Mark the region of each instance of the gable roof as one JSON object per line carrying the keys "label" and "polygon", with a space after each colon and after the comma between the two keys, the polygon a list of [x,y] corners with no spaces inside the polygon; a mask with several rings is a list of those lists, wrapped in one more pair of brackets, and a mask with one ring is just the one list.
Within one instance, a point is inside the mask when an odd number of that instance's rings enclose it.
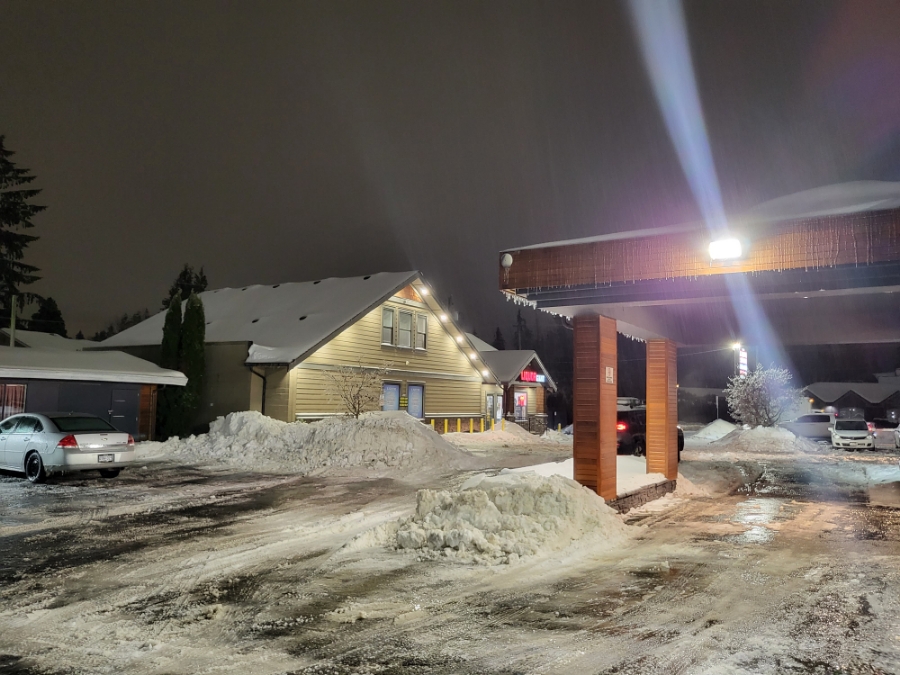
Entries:
{"label": "gable roof", "polygon": [[821,382],[808,385],[803,389],[817,398],[827,403],[833,403],[851,391],[872,404],[878,404],[900,391],[900,386],[893,384],[863,383],[848,383]]}
{"label": "gable roof", "polygon": [[184,386],[188,379],[180,372],[161,368],[150,362],[122,352],[114,351],[95,352],[49,349],[0,347],[0,377],[6,378],[97,381],[143,384],[161,384]]}
{"label": "gable roof", "polygon": [[[359,277],[331,278],[314,281],[218,289],[201,293],[206,321],[206,342],[250,342],[246,364],[293,365],[368,312],[420,277],[417,271],[396,273],[381,273]],[[137,325],[107,339],[98,345],[103,348],[152,345],[161,345],[165,312],[161,312]]]}
{"label": "gable roof", "polygon": [[466,337],[469,341],[476,349],[479,353],[494,351],[499,351],[494,347],[487,343],[475,335],[470,333],[465,333]]}
{"label": "gable roof", "polygon": [[[72,351],[79,351],[83,350],[87,347],[94,346],[99,343],[90,340],[65,338],[58,335],[41,332],[16,329],[15,334],[16,343],[25,346],[26,348],[49,349]],[[10,328],[2,328],[0,331],[8,337],[10,333]],[[8,345],[8,338],[6,342]]]}
{"label": "gable roof", "polygon": [[494,350],[479,353],[483,360],[500,381],[505,384],[516,381],[524,369],[534,360],[547,378],[546,386],[555,391],[557,386],[534,350]]}

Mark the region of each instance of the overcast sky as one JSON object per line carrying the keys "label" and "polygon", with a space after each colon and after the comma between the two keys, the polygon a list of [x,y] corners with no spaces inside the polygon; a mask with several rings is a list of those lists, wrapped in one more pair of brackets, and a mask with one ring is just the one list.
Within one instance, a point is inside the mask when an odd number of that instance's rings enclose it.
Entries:
{"label": "overcast sky", "polygon": [[[695,220],[698,212],[649,86],[624,4],[616,2],[436,2],[194,2],[11,2],[0,0],[0,131],[19,164],[32,170],[48,210],[35,219],[40,240],[28,249],[27,261],[43,269],[37,292],[57,298],[71,332],[92,332],[123,311],[158,310],[167,288],[185,262],[205,267],[212,288],[411,269],[421,270],[444,299],[451,294],[465,321],[485,336],[501,323],[508,338],[514,313],[497,291],[496,251],[513,246]],[[695,71],[726,207],[734,213],[770,198],[824,184],[854,180],[900,180],[900,2],[712,1],[685,4]]]}

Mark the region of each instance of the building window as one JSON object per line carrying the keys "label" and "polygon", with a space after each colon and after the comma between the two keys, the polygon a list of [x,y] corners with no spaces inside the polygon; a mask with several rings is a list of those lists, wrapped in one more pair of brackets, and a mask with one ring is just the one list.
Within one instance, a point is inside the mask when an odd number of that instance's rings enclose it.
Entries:
{"label": "building window", "polygon": [[2,410],[2,417],[24,412],[25,410],[26,384],[6,384],[0,386],[0,410]]}
{"label": "building window", "polygon": [[387,308],[383,308],[382,323],[382,344],[390,345],[394,344],[393,330],[394,322],[394,313],[393,309]]}
{"label": "building window", "polygon": [[422,314],[418,314],[416,318],[417,323],[416,340],[416,349],[426,349],[427,341],[427,315]]}
{"label": "building window", "polygon": [[399,314],[399,333],[398,346],[402,348],[408,348],[412,347],[412,323],[413,317],[412,313],[400,311]]}

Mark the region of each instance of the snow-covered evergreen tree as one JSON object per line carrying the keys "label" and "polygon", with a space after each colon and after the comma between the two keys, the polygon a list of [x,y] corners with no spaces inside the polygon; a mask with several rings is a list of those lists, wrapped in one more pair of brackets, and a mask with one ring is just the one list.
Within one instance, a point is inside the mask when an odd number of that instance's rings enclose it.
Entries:
{"label": "snow-covered evergreen tree", "polygon": [[735,420],[753,427],[759,426],[774,427],[802,403],[802,392],[791,386],[792,376],[788,369],[772,367],[766,369],[758,366],[745,377],[734,377],[730,379],[725,391],[729,409]]}

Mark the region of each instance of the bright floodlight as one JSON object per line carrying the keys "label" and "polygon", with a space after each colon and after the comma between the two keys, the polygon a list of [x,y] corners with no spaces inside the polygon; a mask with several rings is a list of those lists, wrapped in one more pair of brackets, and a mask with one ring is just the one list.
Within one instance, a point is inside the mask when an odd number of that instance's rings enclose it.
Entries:
{"label": "bright floodlight", "polygon": [[735,238],[729,238],[712,241],[709,246],[709,255],[712,260],[723,260],[740,258],[742,254],[742,249],[741,242]]}
{"label": "bright floodlight", "polygon": [[740,342],[734,342],[732,346],[734,350],[740,350],[742,345],[741,344]]}

